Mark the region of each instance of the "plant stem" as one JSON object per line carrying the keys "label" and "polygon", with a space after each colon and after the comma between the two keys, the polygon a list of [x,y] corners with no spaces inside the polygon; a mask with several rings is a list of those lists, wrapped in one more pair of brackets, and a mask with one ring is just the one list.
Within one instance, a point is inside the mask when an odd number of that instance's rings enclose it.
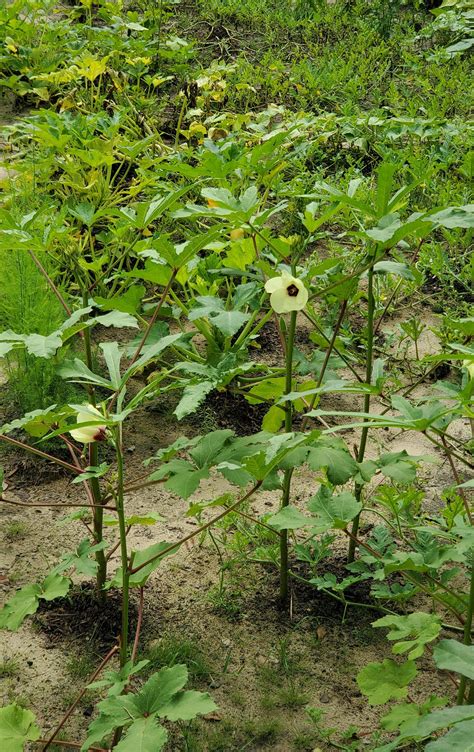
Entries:
{"label": "plant stem", "polygon": [[[95,504],[92,510],[93,514],[93,526],[95,542],[100,544],[103,540],[103,500],[101,497],[100,486],[97,478],[92,478],[90,484],[91,489]],[[97,565],[96,580],[96,594],[101,600],[105,600],[105,595],[104,586],[106,581],[107,571],[107,564],[104,551],[99,550],[95,552],[95,557]],[[84,331],[84,338],[83,336],[86,364],[89,370],[93,371],[93,361],[91,337],[90,329],[87,327]],[[89,462],[90,466],[98,466],[98,448],[96,442],[92,442],[89,448]],[[90,403],[95,407],[96,403],[94,385],[89,385],[88,390]],[[83,290],[83,307],[86,308],[88,303],[88,294],[86,290]]]}
{"label": "plant stem", "polygon": [[89,679],[64,716],[59,724],[46,742],[42,749],[42,752],[46,752],[50,745],[54,742],[55,738],[63,727],[69,718],[87,690],[88,685],[94,681],[108,662],[118,650],[117,646],[114,646],[105,657],[102,661],[99,666]]}
{"label": "plant stem", "polygon": [[[285,350],[286,354],[286,361],[285,394],[289,394],[292,390],[293,375],[292,371],[293,363],[293,354],[297,312],[293,310],[290,315],[290,320]],[[288,530],[282,530],[280,533],[280,601],[285,604],[288,599]],[[282,501],[280,506],[281,510],[289,504],[293,468],[289,468],[284,472]],[[288,434],[292,430],[293,416],[293,405],[289,400],[285,406],[285,430]]]}
{"label": "plant stem", "polygon": [[[74,507],[88,509],[94,509],[99,507],[89,504],[63,502],[57,503],[35,502],[23,502],[7,499],[0,495],[0,502],[6,503],[22,507],[31,507],[35,508],[39,507],[58,508],[65,508]],[[116,507],[101,505],[100,508],[112,511],[116,511]]]}
{"label": "plant stem", "polygon": [[467,517],[471,526],[473,524],[473,520],[471,512],[469,503],[467,497],[463,488],[460,488],[462,482],[458,472],[452,458],[451,452],[449,451],[448,446],[446,440],[444,436],[442,436],[441,440],[444,447],[446,451],[446,456],[450,465],[453,477],[458,487],[458,492],[463,502]]}
{"label": "plant stem", "polygon": [[41,457],[61,466],[77,475],[83,472],[82,470],[73,465],[54,456],[33,447],[18,440],[12,438],[6,435],[0,435],[0,440],[22,449],[23,450]]}
{"label": "plant stem", "polygon": [[71,310],[64,299],[59,290],[56,286],[46,270],[32,250],[27,251],[36,266],[40,272],[44,277],[48,285],[59,302],[69,317],[71,316]]}
{"label": "plant stem", "polygon": [[[464,626],[464,632],[463,645],[471,645],[471,633],[474,610],[474,550],[471,553],[471,568],[470,585],[468,609]],[[457,704],[460,705],[464,704],[464,698],[467,681],[466,676],[461,676],[458,692],[457,700]],[[472,680],[470,683],[469,698],[470,702],[474,694],[474,683]]]}
{"label": "plant stem", "polygon": [[158,554],[145,561],[136,567],[131,566],[129,570],[129,574],[135,574],[146,566],[176,549],[185,543],[198,535],[218,522],[230,513],[236,510],[237,507],[251,497],[258,489],[261,485],[263,481],[259,479],[255,484],[246,494],[222,512],[214,517],[208,522],[203,525],[180,540],[168,546]]}
{"label": "plant stem", "polygon": [[117,493],[116,502],[119,525],[121,558],[122,572],[122,621],[120,647],[120,664],[122,668],[127,661],[128,651],[129,611],[129,586],[130,574],[128,558],[127,541],[127,530],[125,518],[124,503],[124,467],[122,445],[122,429],[121,425],[117,428],[116,437],[117,479]]}
{"label": "plant stem", "polygon": [[137,623],[134,641],[131,658],[132,665],[135,661],[138,649],[140,635],[143,616],[144,598],[144,588],[143,585],[140,589],[139,606]]}
{"label": "plant stem", "polygon": [[[61,740],[55,740],[54,744],[56,746],[74,749],[79,749],[83,746],[81,743]],[[88,752],[110,752],[104,748],[92,746],[88,748]],[[48,740],[41,738],[29,743],[39,744],[43,744]]]}
{"label": "plant stem", "polygon": [[[95,504],[93,508],[93,522],[94,538],[96,543],[102,543],[103,539],[103,514],[104,506],[98,478],[90,478],[90,485]],[[107,561],[104,550],[98,550],[95,554],[97,564],[96,583],[96,591],[97,595],[101,600],[105,600],[105,592],[104,587],[106,582],[107,572]],[[95,468],[98,464],[98,449],[97,442],[92,442],[89,447],[89,465]]]}
{"label": "plant stem", "polygon": [[136,362],[144,346],[152,328],[156,321],[161,308],[165,301],[169,291],[178,272],[178,269],[173,269],[170,277],[158,302],[151,318],[147,326],[140,342],[129,364],[129,368]]}
{"label": "plant stem", "polygon": [[[371,385],[373,362],[374,322],[375,300],[373,291],[374,277],[373,264],[368,271],[368,284],[367,299],[368,303],[367,336],[366,371],[366,383]],[[348,563],[354,562],[356,544],[355,539],[358,534],[360,519],[360,513],[353,519],[352,530],[352,537],[350,538],[348,550]],[[357,457],[357,462],[362,463],[365,455],[369,429],[369,423],[365,424],[362,429],[359,447]],[[356,484],[355,489],[355,498],[360,504],[363,488],[362,484]],[[368,413],[370,409],[370,402],[371,396],[368,392],[364,397],[364,412]]]}
{"label": "plant stem", "polygon": [[[342,302],[336,323],[335,324],[332,336],[328,346],[316,385],[318,389],[322,384],[329,361],[331,355],[334,349],[336,340],[347,308],[348,301],[347,299]],[[309,410],[313,409],[318,395],[314,394],[311,399],[309,406]],[[303,431],[309,419],[307,415],[303,418],[301,429]]]}

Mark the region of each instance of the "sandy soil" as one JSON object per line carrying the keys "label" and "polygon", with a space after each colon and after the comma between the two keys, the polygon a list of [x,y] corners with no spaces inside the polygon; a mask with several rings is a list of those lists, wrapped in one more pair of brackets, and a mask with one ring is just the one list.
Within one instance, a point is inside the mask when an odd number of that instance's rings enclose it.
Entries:
{"label": "sandy soil", "polygon": [[[378,613],[363,609],[351,609],[345,616],[337,603],[317,593],[294,590],[291,615],[278,610],[276,572],[259,564],[239,563],[228,575],[225,608],[216,608],[215,590],[219,580],[219,558],[209,539],[203,544],[181,549],[174,557],[169,557],[151,578],[147,590],[142,644],[144,652],[163,638],[191,639],[211,667],[205,679],[194,681],[195,686],[210,691],[220,707],[216,718],[198,723],[198,750],[264,750],[331,749],[308,719],[305,706],[320,707],[324,712],[322,725],[343,731],[354,724],[362,734],[371,731],[383,709],[371,708],[358,690],[354,677],[365,664],[391,655],[389,644],[380,632],[369,627]],[[0,655],[4,665],[13,662],[13,670],[2,680],[2,701],[18,698],[36,712],[45,733],[55,725],[86,678],[77,676],[77,657],[82,648],[75,640],[49,636],[29,618],[17,633],[4,633]],[[56,510],[0,506],[2,537],[0,567],[5,598],[17,587],[39,579],[56,562],[59,555],[74,548],[84,536],[80,523],[63,523],[64,512]],[[129,513],[159,512],[166,520],[150,528],[135,528],[129,539],[132,548],[141,548],[160,540],[178,540],[197,524],[184,516],[189,505],[159,486],[128,495],[126,504]],[[429,509],[439,507],[441,489],[453,483],[446,459],[422,436],[389,429],[374,435],[367,450],[369,458],[381,449],[431,455],[434,461],[425,465],[418,482],[424,490]],[[143,409],[125,434],[130,479],[141,473],[141,460],[180,435],[196,433],[196,424],[180,425],[150,409]],[[68,502],[77,498],[81,491],[64,477],[36,482],[22,464],[15,472],[17,456],[7,456],[8,495],[22,501]],[[434,672],[429,657],[424,659],[411,696],[420,700],[435,692],[452,698],[453,687],[444,676]],[[67,724],[67,739],[82,738],[91,713],[92,697],[87,694]],[[316,491],[314,474],[302,468],[294,474],[294,503],[301,505]],[[266,492],[251,502],[251,513],[258,514],[278,509],[279,494]],[[194,499],[212,499],[229,489],[221,479],[213,478],[203,484]],[[325,405],[335,409],[354,408],[354,399],[338,395]],[[459,421],[452,429],[461,438],[469,438],[468,426]],[[356,431],[345,433],[349,447],[358,441]],[[274,720],[275,729],[262,738],[262,727]],[[291,668],[280,672],[282,649]],[[219,727],[224,727],[227,741],[218,747]],[[184,749],[179,740],[174,740],[169,749]],[[11,536],[16,523],[20,523],[21,533]],[[342,540],[335,547],[342,554],[345,544]],[[92,665],[101,658],[92,651]],[[110,569],[118,563],[115,556]]]}

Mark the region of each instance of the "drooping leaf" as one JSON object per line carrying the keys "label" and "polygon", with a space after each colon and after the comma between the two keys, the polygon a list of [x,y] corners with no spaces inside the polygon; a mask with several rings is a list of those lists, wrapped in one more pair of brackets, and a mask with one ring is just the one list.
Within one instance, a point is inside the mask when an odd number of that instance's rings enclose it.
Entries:
{"label": "drooping leaf", "polygon": [[[280,406],[276,405],[272,405],[269,409],[263,418],[262,423],[262,430],[268,431],[272,433],[277,433],[282,426],[285,418],[285,413]],[[307,451],[304,453],[307,454]]]}

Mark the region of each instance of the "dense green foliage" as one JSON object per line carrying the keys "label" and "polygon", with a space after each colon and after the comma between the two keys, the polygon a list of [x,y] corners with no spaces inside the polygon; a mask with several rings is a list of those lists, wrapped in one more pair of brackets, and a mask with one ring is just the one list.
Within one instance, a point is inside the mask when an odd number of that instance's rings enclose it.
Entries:
{"label": "dense green foliage", "polygon": [[[469,749],[474,727],[474,676],[471,637],[474,606],[474,546],[469,482],[462,473],[472,468],[472,441],[458,438],[458,424],[473,428],[474,373],[471,246],[474,215],[469,201],[472,172],[469,47],[473,12],[466,1],[449,0],[433,12],[416,3],[231,0],[164,2],[9,0],[0,9],[1,64],[6,143],[0,212],[2,279],[0,357],[6,379],[1,446],[22,448],[62,467],[84,491],[84,508],[70,516],[70,524],[85,524],[88,532],[75,551],[64,553],[46,578],[18,589],[0,612],[0,627],[15,631],[41,604],[69,594],[77,574],[95,580],[95,599],[104,604],[110,589],[122,588],[122,635],[99,669],[118,653],[120,667],[89,686],[103,693],[82,750],[105,743],[121,752],[166,748],[169,723],[179,722],[191,750],[186,722],[217,707],[207,694],[184,689],[188,670],[174,660],[144,681],[138,675],[150,661],[136,661],[141,618],[132,644],[129,633],[129,591],[137,590],[141,606],[149,577],[189,539],[208,536],[220,559],[221,577],[213,601],[230,615],[235,605],[226,596],[225,572],[238,560],[278,569],[281,605],[287,609],[293,577],[344,605],[383,613],[372,626],[387,629],[395,659],[366,665],[356,679],[371,706],[391,703],[371,736],[371,749],[388,750],[429,739],[428,750]],[[183,436],[144,459],[145,476],[129,481],[122,434],[144,405],[165,402],[175,421],[189,420],[222,394],[240,399],[250,412],[260,410],[261,430],[245,435],[217,425],[191,438]],[[134,515],[127,510],[127,494],[155,483],[190,503],[188,513],[197,523],[189,535],[135,551],[128,538],[131,528],[164,521],[160,514]],[[447,461],[453,482],[439,490],[434,511],[425,509],[419,477],[431,456],[384,450],[378,438],[387,429],[423,436]],[[14,703],[0,710],[0,740],[13,752],[41,737],[33,714]],[[437,669],[450,672],[457,697],[428,696],[416,703],[408,692],[427,653]],[[441,315],[435,328],[438,352],[419,350],[426,325],[418,314],[422,304]],[[230,490],[206,503],[192,498],[203,480],[223,478]],[[247,501],[270,491],[280,506],[258,520],[248,515]],[[295,470],[310,472],[315,492],[304,501],[294,498]],[[341,579],[325,566],[342,540],[347,540],[347,564]],[[272,325],[278,342],[270,357],[264,353],[264,334]],[[354,601],[354,585],[367,584],[370,603]],[[119,549],[121,566],[110,573],[110,552]],[[461,631],[463,643],[447,638],[442,630]],[[377,521],[365,533],[361,525],[368,514]],[[336,411],[331,397],[350,399]],[[399,325],[384,331],[383,324],[399,316]]]}

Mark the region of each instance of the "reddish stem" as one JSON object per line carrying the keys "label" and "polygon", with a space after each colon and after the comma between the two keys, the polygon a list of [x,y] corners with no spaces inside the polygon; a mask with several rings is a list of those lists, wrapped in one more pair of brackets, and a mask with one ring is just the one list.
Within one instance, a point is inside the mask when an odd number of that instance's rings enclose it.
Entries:
{"label": "reddish stem", "polygon": [[84,695],[87,690],[88,685],[94,681],[108,662],[118,650],[118,646],[116,644],[109,652],[102,661],[97,669],[88,680],[87,683],[76,698],[63,717],[61,721],[47,741],[41,751],[45,752],[54,741],[57,735],[63,727]]}
{"label": "reddish stem", "polygon": [[144,598],[144,589],[143,585],[140,589],[140,598],[139,603],[138,618],[134,641],[131,657],[132,664],[134,664],[138,648],[142,623],[143,614]]}

